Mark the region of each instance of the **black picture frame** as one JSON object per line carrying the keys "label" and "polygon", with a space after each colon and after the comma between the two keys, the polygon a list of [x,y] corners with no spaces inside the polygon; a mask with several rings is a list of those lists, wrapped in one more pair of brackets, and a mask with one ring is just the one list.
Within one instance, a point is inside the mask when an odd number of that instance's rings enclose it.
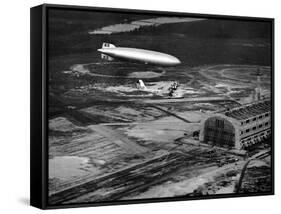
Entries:
{"label": "black picture frame", "polygon": [[[30,45],[31,54],[30,58],[31,72],[30,76],[31,80],[30,91],[31,100],[30,107],[31,116],[30,121],[30,186],[30,204],[38,208],[44,209],[67,208],[110,205],[133,204],[190,200],[241,197],[252,196],[270,195],[274,195],[274,104],[274,18],[249,17],[203,14],[185,13],[161,11],[152,11],[125,9],[77,6],[48,4],[44,4],[31,8],[30,13]],[[115,201],[92,202],[50,205],[48,202],[48,135],[48,70],[48,32],[49,28],[48,23],[48,11],[51,9],[59,10],[78,11],[121,12],[133,14],[139,14],[186,17],[203,18],[230,20],[235,20],[259,22],[265,22],[270,23],[271,27],[271,79],[271,133],[272,138],[271,153],[271,191],[258,193],[254,192],[231,194],[226,194],[198,196],[181,196],[165,198],[142,199],[138,199]]]}

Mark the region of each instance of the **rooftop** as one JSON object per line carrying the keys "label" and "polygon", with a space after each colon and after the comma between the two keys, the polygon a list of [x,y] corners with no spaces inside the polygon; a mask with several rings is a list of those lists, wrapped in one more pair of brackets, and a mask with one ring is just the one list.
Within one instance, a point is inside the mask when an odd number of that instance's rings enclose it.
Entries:
{"label": "rooftop", "polygon": [[245,105],[232,109],[223,113],[227,116],[238,120],[243,120],[271,111],[271,101],[269,100],[263,100],[261,101]]}

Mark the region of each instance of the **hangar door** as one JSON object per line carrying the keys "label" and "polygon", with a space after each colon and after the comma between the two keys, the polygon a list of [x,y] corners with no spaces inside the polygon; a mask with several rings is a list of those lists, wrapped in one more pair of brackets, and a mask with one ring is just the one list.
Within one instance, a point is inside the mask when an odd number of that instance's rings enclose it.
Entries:
{"label": "hangar door", "polygon": [[204,142],[215,145],[223,147],[228,147],[228,148],[236,146],[235,145],[235,129],[232,123],[227,120],[223,118],[213,117],[211,117],[205,121],[204,128]]}

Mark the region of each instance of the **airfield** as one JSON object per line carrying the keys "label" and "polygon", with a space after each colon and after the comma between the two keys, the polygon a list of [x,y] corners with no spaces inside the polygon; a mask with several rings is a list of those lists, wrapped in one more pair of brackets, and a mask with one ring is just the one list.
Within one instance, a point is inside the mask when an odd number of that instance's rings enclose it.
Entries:
{"label": "airfield", "polygon": [[[267,66],[236,64],[221,64],[190,67],[184,65],[173,68],[162,69],[154,68],[145,68],[129,71],[135,65],[118,63],[86,63],[71,65],[68,70],[63,70],[58,74],[68,79],[76,78],[80,85],[63,88],[63,93],[58,94],[55,88],[49,88],[50,105],[49,110],[49,204],[57,204],[157,198],[164,198],[178,196],[184,197],[233,193],[246,160],[243,152],[232,151],[200,143],[198,139],[194,134],[200,130],[200,122],[214,113],[252,102],[256,99],[257,85],[263,97],[270,97],[271,68]],[[251,162],[240,192],[265,192],[271,190],[270,177],[271,163],[266,141],[252,150],[249,156],[258,157]],[[179,81],[178,91],[181,95],[180,99],[168,98],[168,89],[174,81]],[[146,83],[147,90],[141,90],[136,87],[137,79],[141,79]],[[257,81],[256,70],[262,71],[261,82]],[[108,72],[108,65],[111,71],[118,67],[118,73]],[[87,79],[86,84],[82,81]]]}
{"label": "airfield", "polygon": [[[49,205],[109,201],[177,197],[190,198],[197,196],[217,195],[237,192],[237,184],[243,167],[250,159],[239,193],[267,193],[272,190],[271,171],[270,139],[254,146],[247,151],[239,151],[210,146],[199,141],[198,134],[202,121],[210,115],[262,99],[271,97],[271,52],[271,24],[264,22],[252,22],[237,20],[210,19],[175,17],[162,17],[145,14],[111,13],[49,10],[48,61],[48,100],[49,148],[48,161]],[[173,67],[162,67],[122,61],[103,61],[98,51],[104,42],[112,43],[119,47],[137,48],[165,53],[176,57],[183,63]],[[176,81],[178,85],[175,96],[169,96],[169,89]],[[139,79],[143,81],[147,88],[138,88]]]}

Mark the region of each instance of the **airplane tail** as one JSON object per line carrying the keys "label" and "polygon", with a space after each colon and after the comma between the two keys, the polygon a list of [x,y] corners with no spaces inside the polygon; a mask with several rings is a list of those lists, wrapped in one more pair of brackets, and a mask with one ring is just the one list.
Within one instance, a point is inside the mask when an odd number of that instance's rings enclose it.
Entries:
{"label": "airplane tail", "polygon": [[147,88],[142,80],[139,80],[139,85],[140,89],[146,90]]}
{"label": "airplane tail", "polygon": [[115,48],[116,46],[112,44],[108,43],[103,43],[102,46],[102,48]]}

